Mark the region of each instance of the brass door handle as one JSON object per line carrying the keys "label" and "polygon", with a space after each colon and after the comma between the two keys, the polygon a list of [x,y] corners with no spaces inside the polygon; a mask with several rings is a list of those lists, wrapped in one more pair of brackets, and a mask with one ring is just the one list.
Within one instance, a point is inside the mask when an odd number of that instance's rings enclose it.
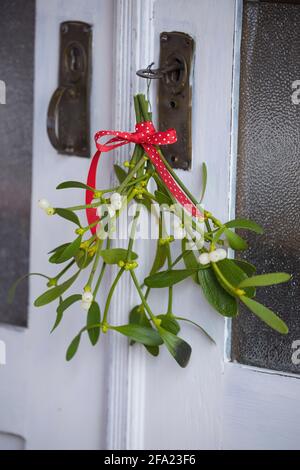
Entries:
{"label": "brass door handle", "polygon": [[92,30],[91,25],[78,21],[67,21],[60,24],[60,44],[59,67],[58,85],[50,100],[47,115],[47,132],[50,142],[57,152],[64,155],[90,157],[90,109],[89,105],[90,91]]}
{"label": "brass door handle", "polygon": [[65,87],[60,87],[55,90],[52,96],[48,107],[47,118],[47,131],[49,139],[53,147],[59,152],[64,152],[65,150],[64,144],[60,140],[59,135],[57,135],[58,123],[58,112],[60,103],[62,98],[68,89]]}

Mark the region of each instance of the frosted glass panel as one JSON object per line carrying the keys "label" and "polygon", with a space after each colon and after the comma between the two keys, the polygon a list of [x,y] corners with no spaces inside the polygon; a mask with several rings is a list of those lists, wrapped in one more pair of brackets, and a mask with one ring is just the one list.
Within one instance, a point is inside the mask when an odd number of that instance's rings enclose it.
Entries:
{"label": "frosted glass panel", "polygon": [[247,253],[247,259],[258,267],[258,272],[283,271],[293,273],[292,283],[259,291],[258,300],[275,310],[288,324],[290,332],[287,336],[282,336],[267,327],[245,308],[240,308],[240,316],[233,322],[232,343],[232,358],[242,363],[277,370],[300,373],[300,365],[292,362],[292,345],[294,340],[300,340],[300,277],[299,273],[300,261],[300,104],[294,104],[292,100],[292,83],[300,79],[300,5],[244,2],[241,62],[241,75],[237,177],[236,215],[252,218],[264,226],[268,236],[247,235],[251,247]]}
{"label": "frosted glass panel", "polygon": [[17,278],[27,273],[29,269],[29,243],[30,221],[31,187],[32,157],[33,90],[34,48],[35,0],[0,0],[0,80],[6,84],[6,104],[0,103],[0,237],[1,241],[0,254],[0,298],[2,299],[0,309],[0,323],[8,323],[12,325],[27,326],[28,283],[25,281],[19,286],[14,304],[10,306],[5,302],[9,288]]}

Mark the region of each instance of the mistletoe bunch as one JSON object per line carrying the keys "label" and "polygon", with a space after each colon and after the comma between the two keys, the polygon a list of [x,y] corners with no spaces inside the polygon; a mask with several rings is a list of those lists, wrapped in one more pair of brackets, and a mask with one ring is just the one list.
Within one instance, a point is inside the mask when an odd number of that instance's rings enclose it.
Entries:
{"label": "mistletoe bunch", "polygon": [[[156,357],[159,353],[159,348],[164,344],[180,366],[185,368],[191,355],[191,346],[179,336],[181,322],[189,322],[206,334],[202,327],[187,318],[177,315],[173,308],[173,286],[189,278],[199,286],[210,305],[221,315],[232,318],[238,314],[238,304],[243,303],[252,312],[273,329],[282,334],[289,333],[286,324],[271,310],[255,300],[256,288],[289,281],[290,277],[287,273],[276,273],[256,275],[256,268],[246,260],[228,259],[227,252],[228,247],[238,252],[247,249],[247,242],[234,229],[247,229],[260,234],[264,231],[257,223],[246,219],[237,219],[224,223],[200,207],[206,188],[207,173],[205,163],[202,168],[203,186],[199,202],[186,188],[158,149],[162,161],[174,179],[193,204],[200,208],[201,216],[193,217],[177,201],[161,179],[142,146],[136,145],[130,161],[124,163],[124,167],[114,166],[119,185],[106,189],[96,189],[80,182],[68,181],[60,184],[56,189],[77,188],[93,191],[93,201],[89,204],[65,208],[52,208],[46,199],[39,200],[39,205],[49,216],[57,215],[76,225],[74,240],[54,248],[50,253],[49,262],[63,267],[54,278],[37,273],[47,279],[47,290],[35,300],[34,305],[40,307],[57,300],[56,318],[52,331],[56,329],[62,320],[65,311],[76,302],[87,312],[86,322],[67,348],[66,359],[70,360],[75,354],[83,334],[87,333],[93,346],[97,343],[101,334],[112,330],[128,337],[131,343],[142,343],[149,353]],[[158,219],[158,236],[155,255],[149,275],[141,281],[137,278],[138,254],[133,251],[138,222],[143,206],[150,212],[153,205],[159,206]],[[110,308],[111,301],[119,280],[124,275],[130,276],[141,301],[130,311],[128,324],[115,326]],[[135,213],[132,221],[127,249],[119,248],[112,244],[116,230],[116,220],[131,203],[135,203]],[[156,289],[168,289],[168,304],[165,313],[153,312],[149,302],[150,291]],[[109,265],[116,265],[116,275],[102,307],[97,300],[102,281]],[[136,95],[134,101],[137,122],[152,121],[148,103],[144,95]],[[99,219],[88,226],[83,226],[75,212],[96,207]],[[88,279],[81,292],[67,295],[68,291],[85,270],[89,270]],[[179,243],[175,241],[180,239],[181,249],[179,256],[173,259],[173,245]],[[16,287],[17,283],[12,287],[11,298]],[[167,226],[171,218],[172,230]]]}

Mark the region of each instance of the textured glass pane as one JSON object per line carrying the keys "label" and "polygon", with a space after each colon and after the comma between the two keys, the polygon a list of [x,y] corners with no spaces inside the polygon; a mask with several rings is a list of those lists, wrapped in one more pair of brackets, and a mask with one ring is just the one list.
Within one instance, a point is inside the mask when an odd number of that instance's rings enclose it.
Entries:
{"label": "textured glass pane", "polygon": [[274,271],[285,271],[293,273],[293,280],[290,284],[258,290],[258,300],[275,310],[288,324],[290,332],[287,336],[282,336],[267,327],[245,308],[241,308],[240,316],[233,322],[232,353],[233,359],[246,364],[273,369],[300,373],[300,366],[292,362],[292,342],[300,338],[300,277],[299,272],[300,252],[300,105],[292,104],[292,83],[300,78],[300,5],[245,2],[244,8],[241,65],[241,74],[237,192],[237,215],[251,218],[264,225],[267,236],[247,235],[251,247],[247,253],[247,259],[257,265],[259,273]]}
{"label": "textured glass pane", "polygon": [[35,8],[35,0],[0,0],[0,80],[6,83],[6,104],[0,104],[0,238],[1,242],[0,253],[0,322],[23,326],[27,324],[28,285],[25,281],[18,290],[16,300],[13,305],[8,305],[5,301],[9,287],[18,277],[28,272],[31,189],[32,145],[33,99],[34,24]]}

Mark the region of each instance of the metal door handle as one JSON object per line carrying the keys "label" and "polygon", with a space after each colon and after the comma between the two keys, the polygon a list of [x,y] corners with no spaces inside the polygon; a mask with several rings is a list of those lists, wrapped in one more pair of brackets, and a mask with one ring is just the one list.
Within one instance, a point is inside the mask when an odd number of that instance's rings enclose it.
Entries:
{"label": "metal door handle", "polygon": [[48,107],[47,118],[47,131],[49,139],[53,147],[61,154],[86,157],[90,157],[90,110],[89,106],[90,88],[91,62],[91,50],[92,30],[91,25],[77,21],[67,21],[60,24],[60,46],[58,86],[52,96]]}
{"label": "metal door handle", "polygon": [[60,142],[59,135],[57,135],[56,129],[58,129],[58,111],[61,100],[64,95],[68,89],[65,87],[60,87],[55,90],[52,96],[48,107],[47,118],[47,131],[49,139],[52,145],[58,152],[62,152],[65,150],[64,146],[62,142]]}

